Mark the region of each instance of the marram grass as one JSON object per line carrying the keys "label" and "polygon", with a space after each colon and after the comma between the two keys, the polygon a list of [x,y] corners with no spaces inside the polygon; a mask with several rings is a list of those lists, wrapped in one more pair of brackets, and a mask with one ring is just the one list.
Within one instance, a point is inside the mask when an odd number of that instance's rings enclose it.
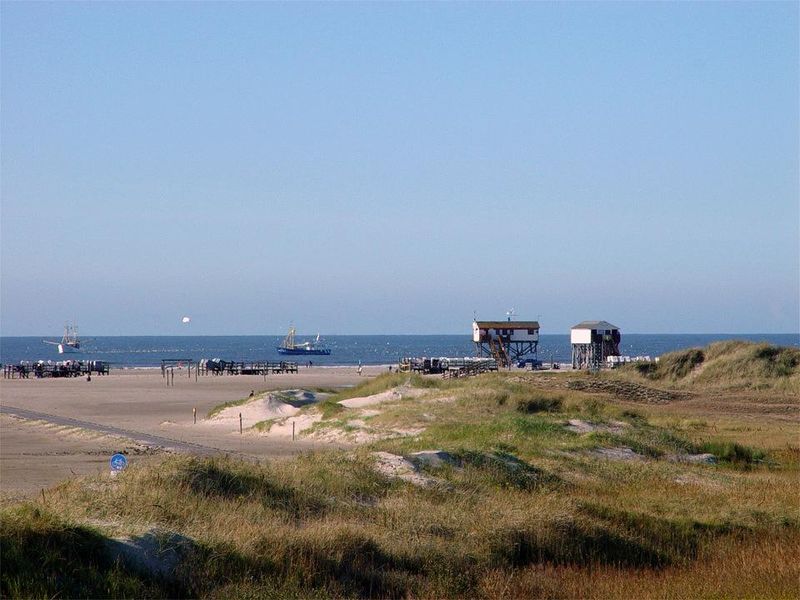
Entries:
{"label": "marram grass", "polygon": [[[706,383],[691,383],[694,396],[667,405],[636,404],[616,396],[567,390],[563,379],[500,373],[467,380],[444,381],[398,374],[377,378],[344,393],[348,397],[368,395],[408,383],[426,390],[423,395],[384,406],[369,426],[392,428],[421,424],[425,429],[418,436],[381,441],[353,451],[331,450],[263,464],[175,456],[144,466],[133,466],[115,479],[104,476],[68,481],[29,501],[0,509],[0,594],[13,598],[47,597],[372,598],[793,598],[798,596],[800,521],[797,500],[800,448],[794,443],[765,447],[751,430],[777,432],[787,424],[784,411],[776,418],[763,407],[797,407],[797,399],[778,385],[756,405],[749,390],[703,396]],[[193,540],[193,549],[170,578],[159,578],[110,561],[103,545],[109,536],[136,536],[154,528],[179,533]],[[376,473],[371,452],[380,450],[406,455],[427,448],[448,451],[453,463],[422,469],[442,484],[423,489]],[[732,354],[750,355],[756,350],[733,346],[704,350],[703,369]],[[628,447],[641,457],[633,461],[600,459],[598,450]],[[717,464],[684,464],[669,457],[701,452],[714,454]],[[579,434],[566,428],[567,420],[578,420],[598,429]],[[331,423],[344,423],[358,411],[343,409]],[[788,377],[775,370],[761,382]],[[700,380],[697,365],[683,378]]]}

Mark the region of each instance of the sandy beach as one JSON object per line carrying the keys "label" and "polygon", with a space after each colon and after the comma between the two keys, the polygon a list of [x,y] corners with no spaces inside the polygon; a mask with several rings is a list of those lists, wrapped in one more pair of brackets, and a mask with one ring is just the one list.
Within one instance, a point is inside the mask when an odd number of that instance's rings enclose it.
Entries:
{"label": "sandy beach", "polygon": [[[90,382],[83,378],[61,379],[0,380],[0,405],[4,413],[0,419],[0,492],[5,496],[30,495],[67,478],[107,470],[110,455],[118,451],[126,452],[132,465],[166,451],[160,444],[136,442],[135,436],[109,435],[87,427],[54,424],[54,417],[64,417],[89,423],[201,446],[222,453],[234,453],[257,459],[267,459],[289,456],[330,443],[301,439],[292,441],[290,436],[238,434],[238,417],[221,426],[210,426],[205,417],[214,406],[248,397],[251,392],[286,390],[316,390],[350,386],[387,370],[377,366],[364,368],[360,377],[356,367],[323,367],[301,368],[299,373],[263,376],[200,376],[197,381],[185,371],[175,371],[174,386],[167,386],[159,369],[117,370],[106,376],[94,376]],[[46,415],[38,418],[20,418],[11,414],[16,408]],[[242,410],[244,430],[256,424],[248,421],[248,410]],[[197,411],[197,425],[193,421],[193,408]],[[187,452],[187,447],[177,447],[174,451]]]}

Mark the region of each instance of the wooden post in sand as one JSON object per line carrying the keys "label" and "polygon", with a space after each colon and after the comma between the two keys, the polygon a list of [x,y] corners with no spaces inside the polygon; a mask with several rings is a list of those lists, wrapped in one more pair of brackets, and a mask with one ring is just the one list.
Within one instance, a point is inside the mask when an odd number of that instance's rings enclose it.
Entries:
{"label": "wooden post in sand", "polygon": [[196,423],[196,418],[197,410],[195,406],[193,409],[193,421],[195,425]]}
{"label": "wooden post in sand", "polygon": [[239,413],[239,419],[240,431],[240,435],[241,435],[243,431],[242,422],[242,415],[243,414]]}
{"label": "wooden post in sand", "polygon": [[295,438],[295,422],[293,419],[292,424],[292,439],[294,442]]}

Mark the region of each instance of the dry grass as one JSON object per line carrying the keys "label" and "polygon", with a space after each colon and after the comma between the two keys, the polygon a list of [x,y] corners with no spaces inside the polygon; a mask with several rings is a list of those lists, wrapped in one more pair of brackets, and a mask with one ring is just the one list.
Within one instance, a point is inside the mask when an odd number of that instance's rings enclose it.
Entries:
{"label": "dry grass", "polygon": [[521,570],[498,569],[485,575],[480,582],[481,593],[486,597],[503,599],[530,598],[580,598],[601,600],[609,598],[666,599],[731,598],[776,598],[793,599],[798,597],[799,588],[797,569],[792,565],[793,557],[800,555],[800,538],[796,535],[780,535],[753,539],[718,541],[714,550],[702,558],[685,566],[668,567],[655,571],[647,569],[627,569],[598,565],[591,569],[569,566],[537,565]]}

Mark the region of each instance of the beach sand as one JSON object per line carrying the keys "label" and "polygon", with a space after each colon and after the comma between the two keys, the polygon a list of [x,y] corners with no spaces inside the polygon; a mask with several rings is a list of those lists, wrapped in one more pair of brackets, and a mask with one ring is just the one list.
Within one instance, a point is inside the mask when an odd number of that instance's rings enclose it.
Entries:
{"label": "beach sand", "polygon": [[[14,407],[61,417],[67,417],[102,425],[200,445],[227,453],[243,454],[256,460],[291,456],[309,449],[331,444],[307,439],[292,441],[290,436],[239,435],[237,414],[235,426],[210,427],[203,423],[207,413],[217,405],[248,397],[251,391],[302,389],[328,389],[355,385],[366,378],[386,371],[386,367],[365,367],[360,377],[356,367],[304,367],[296,374],[274,374],[266,376],[200,376],[197,381],[185,371],[175,371],[174,386],[167,387],[159,369],[117,370],[106,376],[96,376],[89,382],[83,378],[59,379],[0,380],[0,406],[10,409]],[[21,419],[3,415],[0,421],[0,494],[7,497],[39,493],[41,489],[73,476],[107,470],[111,454],[118,451],[127,451],[130,466],[165,451],[117,436],[105,435],[72,427],[56,427],[46,419]],[[243,426],[245,430],[255,424],[247,421],[243,410]],[[197,426],[193,422],[193,408],[197,409]]]}

